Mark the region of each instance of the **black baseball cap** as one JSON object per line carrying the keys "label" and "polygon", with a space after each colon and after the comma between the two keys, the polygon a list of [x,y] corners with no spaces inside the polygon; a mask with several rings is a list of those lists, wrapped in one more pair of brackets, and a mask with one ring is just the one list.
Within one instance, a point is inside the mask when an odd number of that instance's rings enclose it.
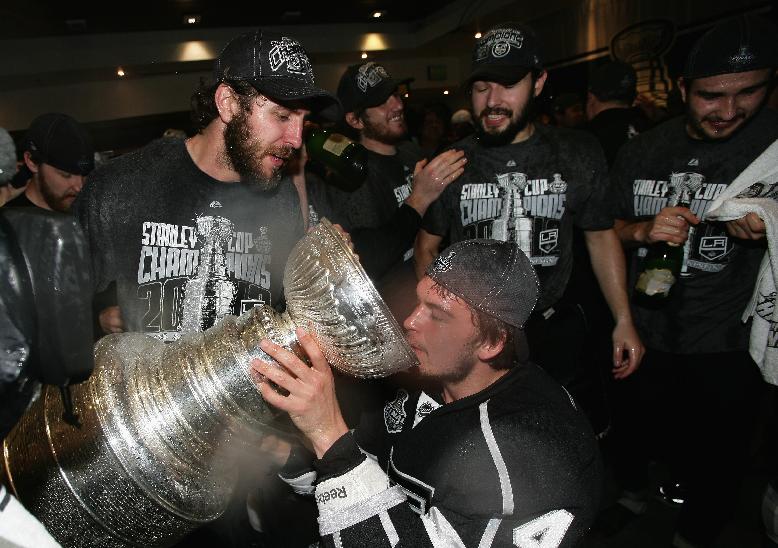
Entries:
{"label": "black baseball cap", "polygon": [[521,80],[531,71],[543,71],[539,43],[533,30],[525,25],[517,23],[506,23],[488,30],[476,43],[472,57],[471,73],[466,81],[467,86],[478,80],[495,82],[505,85],[513,84]]}
{"label": "black baseball cap", "polygon": [[341,77],[337,90],[337,95],[346,113],[373,107],[383,104],[397,89],[400,85],[408,83],[412,79],[395,80],[382,65],[372,62],[359,63],[349,66]]}
{"label": "black baseball cap", "polygon": [[217,82],[226,81],[246,81],[260,92],[275,100],[286,101],[304,101],[309,102],[314,113],[334,121],[340,116],[340,106],[337,98],[325,90],[315,86],[313,70],[308,55],[300,43],[294,39],[278,33],[257,29],[238,36],[230,41],[221,52],[214,64],[214,77]]}
{"label": "black baseball cap", "polygon": [[94,169],[94,148],[91,137],[84,127],[71,117],[62,113],[47,113],[38,117],[33,121],[28,129],[23,142],[23,151],[29,151],[33,154],[36,161],[48,164],[56,168],[75,175],[87,175]]}
{"label": "black baseball cap", "polygon": [[754,15],[742,15],[720,22],[698,39],[690,51],[682,76],[688,80],[724,74],[737,73],[769,68],[778,68],[778,28],[768,20]]}
{"label": "black baseball cap", "polygon": [[608,100],[612,98],[632,96],[636,95],[637,77],[635,69],[628,63],[621,61],[610,61],[595,69],[590,78],[588,88],[591,93],[601,100]]}
{"label": "black baseball cap", "polygon": [[430,265],[426,271],[427,276],[474,308],[521,330],[529,318],[537,302],[539,291],[539,282],[535,271],[526,255],[516,243],[487,239],[472,239],[458,242],[445,249]]}

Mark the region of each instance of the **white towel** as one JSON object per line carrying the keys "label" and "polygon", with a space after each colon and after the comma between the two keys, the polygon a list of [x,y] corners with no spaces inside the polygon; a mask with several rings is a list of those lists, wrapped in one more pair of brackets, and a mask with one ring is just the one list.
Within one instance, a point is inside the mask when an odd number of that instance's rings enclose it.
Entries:
{"label": "white towel", "polygon": [[751,299],[742,316],[744,322],[753,316],[749,345],[750,355],[759,366],[765,381],[778,386],[778,314],[775,306],[776,288],[778,284],[778,141],[776,141],[746,168],[711,205],[705,216],[705,220],[722,222],[740,218],[750,213],[755,213],[766,223],[767,253],[762,262]]}

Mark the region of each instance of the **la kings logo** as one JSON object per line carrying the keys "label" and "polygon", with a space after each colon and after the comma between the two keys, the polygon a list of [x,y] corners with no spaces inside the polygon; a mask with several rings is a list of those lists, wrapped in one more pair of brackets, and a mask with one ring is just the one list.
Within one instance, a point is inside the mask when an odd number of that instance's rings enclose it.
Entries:
{"label": "la kings logo", "polygon": [[271,47],[269,53],[269,59],[270,67],[273,72],[277,72],[283,68],[289,73],[306,76],[310,83],[313,84],[313,74],[309,60],[301,45],[296,41],[288,37],[284,37],[279,41],[275,40],[271,41]]}
{"label": "la kings logo", "polygon": [[400,389],[397,393],[397,397],[391,402],[387,403],[384,409],[384,419],[387,432],[392,434],[401,432],[407,415],[403,405],[407,402],[409,395],[407,391]]}
{"label": "la kings logo", "polygon": [[413,429],[425,418],[441,405],[425,393],[423,391],[419,397],[414,418]]}

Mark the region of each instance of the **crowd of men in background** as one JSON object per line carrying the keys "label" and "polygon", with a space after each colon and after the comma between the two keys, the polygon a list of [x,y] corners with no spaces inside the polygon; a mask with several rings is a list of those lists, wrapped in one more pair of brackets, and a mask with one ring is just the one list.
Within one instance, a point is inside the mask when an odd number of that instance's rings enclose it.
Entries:
{"label": "crowd of men in background", "polygon": [[[324,387],[301,412],[264,384],[257,386],[269,402],[288,412],[315,450],[306,457],[319,476],[317,490],[359,486],[361,515],[350,518],[354,506],[318,504],[321,530],[311,520],[311,538],[332,546],[353,546],[372,536],[421,546],[456,540],[462,545],[572,546],[589,531],[608,537],[645,513],[651,496],[650,462],[663,465],[659,496],[681,508],[672,544],[678,548],[712,546],[731,516],[747,464],[759,403],[767,393],[742,315],[752,297],[765,250],[767,221],[752,213],[723,224],[705,218],[716,198],[778,138],[778,113],[768,105],[778,63],[775,29],[764,18],[739,16],[717,24],[694,44],[678,82],[686,112],[657,117],[639,107],[635,68],[616,60],[595,66],[584,94],[559,93],[546,114],[537,106],[547,80],[540,38],[523,23],[500,24],[477,41],[466,84],[472,104],[453,113],[439,103],[412,111],[402,102],[402,82],[372,60],[347,67],[334,94],[317,86],[303,46],[286,36],[288,52],[302,68],[262,77],[275,33],[259,30],[232,39],[216,60],[213,78],[194,93],[195,135],[165,137],[95,168],[95,150],[85,127],[66,114],[48,113],[33,121],[20,144],[21,168],[12,159],[0,166],[3,207],[30,207],[75,214],[89,240],[95,295],[96,337],[123,331],[143,332],[166,341],[209,328],[226,314],[239,315],[259,303],[283,308],[282,270],[293,245],[323,216],[341,225],[397,320],[404,321],[421,370],[387,384],[401,393],[387,404],[408,413],[374,452],[387,476],[359,451],[376,442],[350,432],[363,417],[332,420],[326,441],[321,439],[322,405],[339,418],[338,402],[325,396],[338,388],[310,339],[303,344],[314,365],[310,372],[278,348],[265,348],[292,376],[256,364],[257,370],[293,393],[293,377]],[[350,193],[329,184],[327,170],[306,160],[303,144],[309,120],[347,134],[368,149],[367,180]],[[649,247],[666,243],[685,246],[683,273],[660,308],[644,308],[631,302],[631,289]],[[280,543],[285,533],[260,514],[271,502],[252,496],[254,521],[227,518],[230,542]],[[482,451],[497,475],[481,471],[484,462],[444,454],[440,432],[472,445],[468,429],[454,437],[455,423],[487,437]],[[461,488],[484,504],[460,504],[449,476],[469,472],[486,483],[465,482]],[[602,498],[600,450],[619,487],[618,496]],[[774,199],[773,187],[755,179],[739,196]],[[397,478],[414,470],[416,486],[430,487],[417,508],[414,489]],[[230,299],[209,299],[208,282],[217,277]],[[768,486],[764,512],[775,519],[778,496]],[[525,420],[527,412],[557,426],[535,429]],[[197,260],[205,253],[225,253],[222,261]],[[478,312],[474,331],[458,329]],[[435,462],[419,464],[420,448]],[[439,425],[418,435],[420,422]],[[767,526],[766,534],[778,544],[778,531]],[[482,485],[501,494],[493,501]],[[440,417],[453,407],[456,419]],[[233,512],[246,513],[243,499]],[[462,246],[472,239],[484,248]]]}

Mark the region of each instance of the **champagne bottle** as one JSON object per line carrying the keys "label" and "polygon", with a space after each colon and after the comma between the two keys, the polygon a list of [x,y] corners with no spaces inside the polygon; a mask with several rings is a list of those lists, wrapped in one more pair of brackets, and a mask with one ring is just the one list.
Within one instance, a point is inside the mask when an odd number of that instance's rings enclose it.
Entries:
{"label": "champagne bottle", "polygon": [[330,175],[326,180],[344,191],[352,192],[359,188],[366,178],[368,171],[367,167],[368,155],[364,146],[342,135],[323,128],[315,128],[309,134],[305,142],[308,156],[312,159],[321,163],[328,168]]}
{"label": "champagne bottle", "polygon": [[[686,249],[692,236],[692,231],[690,227],[687,242],[682,245],[666,242],[660,242],[649,247],[648,252],[644,260],[644,269],[640,274],[635,286],[635,297],[638,302],[644,305],[651,306],[661,305],[669,295],[672,288],[680,276]],[[689,207],[689,202],[683,199],[678,201],[678,206]]]}
{"label": "champagne bottle", "polygon": [[642,304],[654,303],[659,304],[669,296],[671,289],[679,277],[684,255],[684,246],[671,245],[666,242],[661,242],[650,247],[644,261],[644,269],[640,274],[635,286],[635,296]]}

